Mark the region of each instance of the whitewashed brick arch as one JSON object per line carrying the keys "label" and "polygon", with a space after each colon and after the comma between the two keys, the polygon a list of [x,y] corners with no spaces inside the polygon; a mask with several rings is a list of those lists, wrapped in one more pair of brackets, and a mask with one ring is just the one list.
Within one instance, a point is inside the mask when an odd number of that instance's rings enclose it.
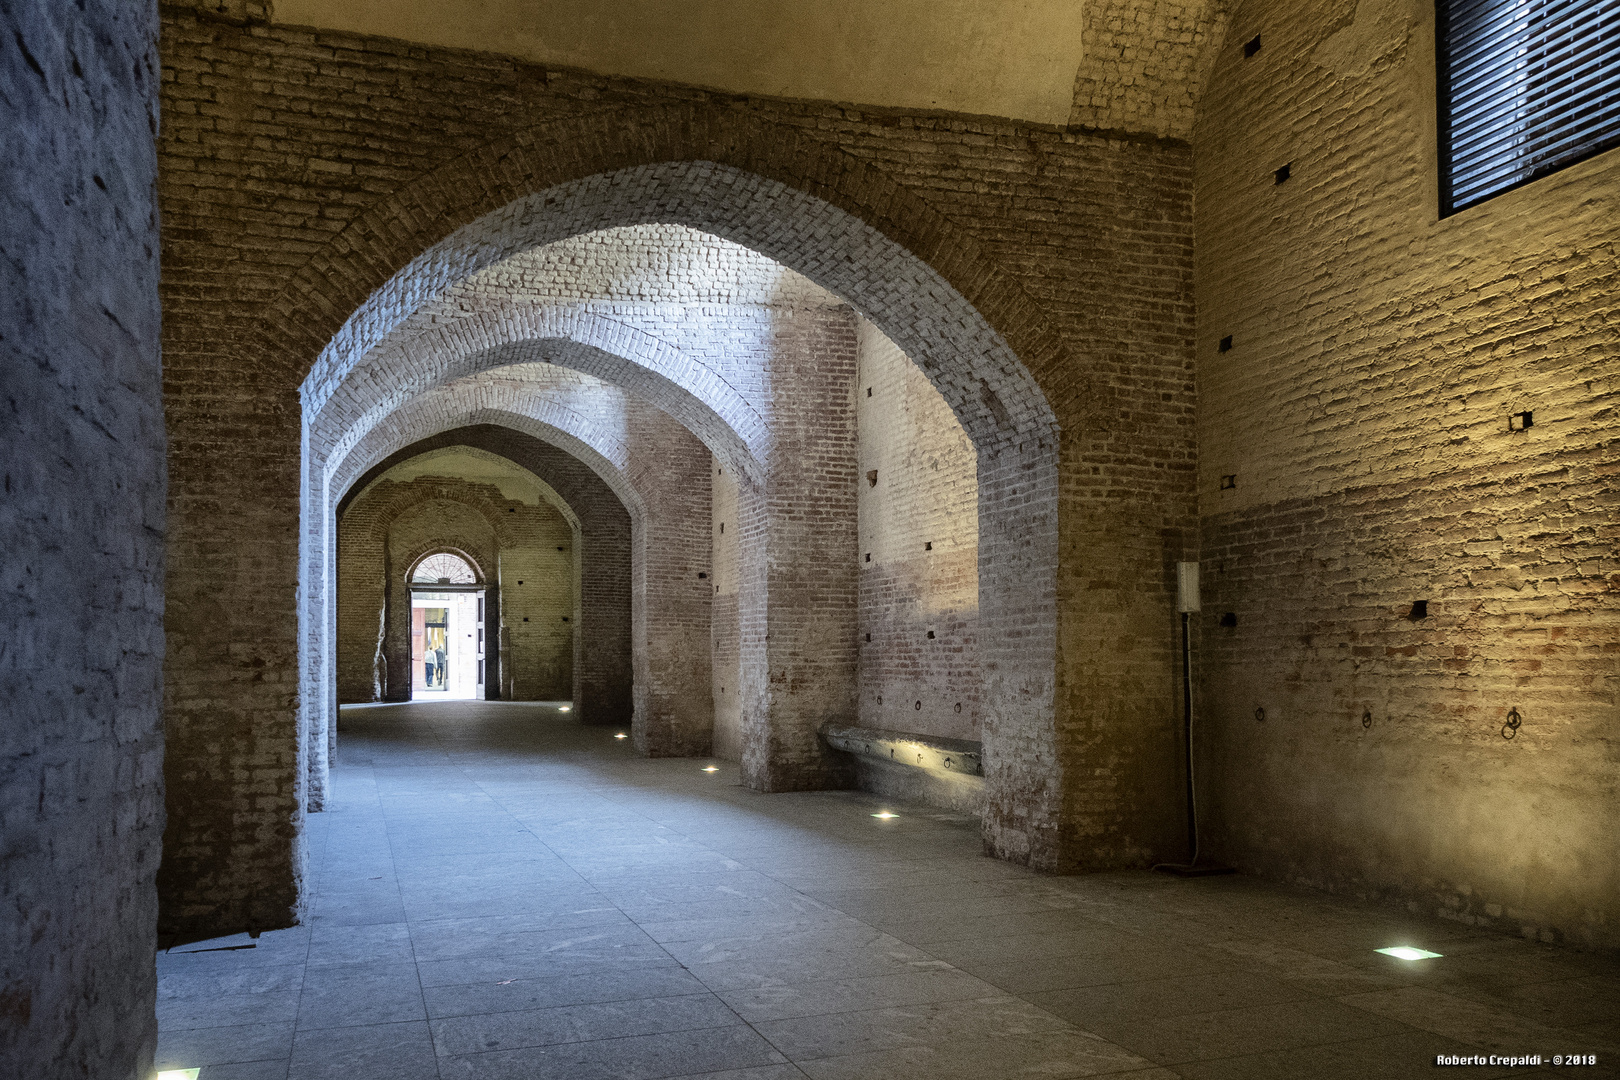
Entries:
{"label": "whitewashed brick arch", "polygon": [[549,366],[581,373],[580,387],[619,386],[674,416],[741,476],[758,479],[762,457],[769,451],[769,428],[759,409],[698,358],[625,319],[608,317],[579,305],[507,304],[446,326],[432,326],[419,333],[400,335],[377,348],[310,420],[309,453],[330,472],[368,432],[416,396],[457,379],[519,364],[530,370],[509,373],[513,394],[519,381],[533,383],[532,402],[551,396],[555,408],[590,409],[589,394],[567,394],[567,378],[546,376],[534,369]]}
{"label": "whitewashed brick arch", "polygon": [[534,365],[553,378],[542,382],[542,372],[525,372],[514,378],[502,378],[501,368],[455,381],[422,394],[389,414],[360,438],[330,474],[330,509],[345,496],[354,482],[400,449],[443,432],[478,424],[492,424],[520,431],[566,451],[590,468],[619,498],[634,521],[645,511],[642,497],[629,480],[630,449],[622,437],[624,416],[602,415],[610,401],[588,376],[583,377],[586,392],[595,390],[596,410],[560,408],[556,395],[546,392],[568,383],[573,372],[558,371],[549,365]]}

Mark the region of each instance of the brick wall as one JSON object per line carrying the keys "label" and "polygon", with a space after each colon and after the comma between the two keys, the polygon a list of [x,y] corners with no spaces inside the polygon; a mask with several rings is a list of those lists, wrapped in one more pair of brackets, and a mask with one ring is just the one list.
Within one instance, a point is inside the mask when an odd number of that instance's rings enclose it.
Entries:
{"label": "brick wall", "polygon": [[[1237,14],[1199,120],[1197,189],[1202,555],[1207,584],[1200,624],[1203,787],[1212,852],[1250,871],[1360,895],[1389,896],[1420,910],[1529,935],[1611,945],[1620,941],[1615,785],[1617,530],[1616,341],[1620,339],[1620,156],[1612,152],[1440,221],[1437,217],[1432,8],[1424,5],[1248,2]],[[1532,410],[1532,429],[1510,434],[1508,414]],[[1524,723],[1509,741],[1502,724],[1514,708]],[[1240,44],[1260,35],[1263,48],[1246,60]],[[1288,162],[1292,177],[1279,186],[1272,171]]]}
{"label": "brick wall", "polygon": [[9,618],[0,657],[7,698],[0,734],[0,833],[5,851],[0,893],[0,1076],[41,1078],[96,1077],[145,1080],[154,1055],[156,874],[163,821],[161,683],[165,509],[153,135],[157,122],[156,12],[151,4],[88,0],[81,4],[7,4],[0,8],[0,110],[7,154],[0,175],[0,396],[6,433],[0,444],[0,531],[8,549],[0,573]]}
{"label": "brick wall", "polygon": [[[1177,827],[1153,816],[1175,779],[1173,625],[1166,566],[1184,549],[1192,518],[1190,151],[1177,141],[1054,131],[1030,125],[753,99],[538,68],[487,55],[406,47],[396,42],[214,21],[171,10],[164,35],[166,132],[161,147],[174,520],[172,524],[176,727],[245,734],[187,741],[181,758],[199,796],[173,838],[175,903],[220,926],[288,900],[298,863],[299,743],[295,705],[296,635],[301,416],[331,389],[318,380],[298,389],[327,346],[358,356],[425,300],[510,253],[583,232],[658,219],[735,238],[850,300],[930,375],[979,451],[981,620],[989,764],[988,843],[1001,854],[1055,869],[1147,861]],[[229,776],[278,794],[244,805]],[[453,230],[482,220],[492,232],[440,247]]]}
{"label": "brick wall", "polygon": [[856,426],[853,406],[857,348],[855,317],[846,307],[821,307],[775,312],[768,381],[785,389],[772,401],[771,446],[763,482],[739,490],[739,542],[738,641],[743,774],[751,786],[768,791],[836,787],[848,782],[845,763],[819,740],[819,729],[828,722],[844,723],[856,714],[858,592],[856,550]]}
{"label": "brick wall", "polygon": [[1077,69],[1069,126],[1183,138],[1191,138],[1197,105],[1225,35],[1231,7],[1237,6],[1229,0],[1103,0],[1085,4],[1084,60]]}
{"label": "brick wall", "polygon": [[860,674],[859,723],[865,727],[962,739],[978,739],[981,684],[977,650],[978,566],[978,493],[975,450],[942,397],[909,359],[867,322],[858,326],[858,368],[855,399],[858,427],[859,623]]}

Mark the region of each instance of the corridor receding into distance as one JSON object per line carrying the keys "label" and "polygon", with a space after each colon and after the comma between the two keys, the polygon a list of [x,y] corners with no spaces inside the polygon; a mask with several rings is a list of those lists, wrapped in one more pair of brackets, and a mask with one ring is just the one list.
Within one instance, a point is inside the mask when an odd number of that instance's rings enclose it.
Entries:
{"label": "corridor receding into distance", "polygon": [[1620,1076],[1620,3],[1588,0],[9,0],[0,4],[0,587],[8,617],[0,664],[0,1080],[1069,1080],[1344,1080],[1551,1067]]}
{"label": "corridor receding into distance", "polygon": [[[986,856],[973,817],[851,791],[764,795],[742,786],[734,763],[640,757],[610,729],[578,725],[547,703],[449,703],[346,707],[326,813],[311,818],[308,919],[295,928],[179,946],[159,955],[159,1067],[201,1067],[202,1080],[429,1080],[459,1077],[577,1080],[701,1076],[719,1080],[979,1080],[986,1077],[1429,1077],[1436,1054],[1614,1046],[1620,975],[1612,961],[1238,877],[1181,880],[1139,871],[1054,879]],[[1442,961],[1404,961],[1372,951],[1396,944],[1444,953]]]}

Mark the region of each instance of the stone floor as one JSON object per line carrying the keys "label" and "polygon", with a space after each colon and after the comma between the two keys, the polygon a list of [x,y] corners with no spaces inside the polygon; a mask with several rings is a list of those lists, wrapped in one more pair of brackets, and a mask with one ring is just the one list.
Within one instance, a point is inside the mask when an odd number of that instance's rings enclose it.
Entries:
{"label": "stone floor", "polygon": [[[159,956],[160,1069],[201,1067],[201,1080],[706,1077],[721,1080],[1130,1076],[1142,1078],[1431,1076],[1436,1054],[1594,1054],[1600,1063],[1575,1075],[1612,1075],[1620,1056],[1620,966],[1613,960],[1236,877],[1181,881],[1143,872],[1052,879],[983,857],[972,821],[905,805],[891,821],[871,816],[887,804],[859,792],[758,795],[740,786],[732,764],[638,758],[630,746],[542,705],[437,703],[345,709],[329,812],[310,817],[312,890],[306,926],[246,937],[183,945]],[[1399,943],[1443,953],[1442,959],[1402,962],[1372,952]]]}

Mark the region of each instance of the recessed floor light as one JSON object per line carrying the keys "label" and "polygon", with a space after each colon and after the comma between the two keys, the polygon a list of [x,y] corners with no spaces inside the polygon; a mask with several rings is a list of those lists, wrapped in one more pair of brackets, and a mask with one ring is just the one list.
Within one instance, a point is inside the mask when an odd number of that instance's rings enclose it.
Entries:
{"label": "recessed floor light", "polygon": [[568,706],[562,706],[557,710],[560,712],[570,712],[572,707]]}
{"label": "recessed floor light", "polygon": [[614,739],[621,740],[626,739],[628,736],[624,733],[618,733],[614,735]]}
{"label": "recessed floor light", "polygon": [[870,815],[876,818],[883,819],[890,819],[897,818],[899,815],[887,811],[883,811]]}
{"label": "recessed floor light", "polygon": [[1442,954],[1411,947],[1402,946],[1377,949],[1376,952],[1405,960],[1415,960],[1431,958],[1440,958]]}
{"label": "recessed floor light", "polygon": [[702,771],[708,773],[712,773],[720,771],[717,766],[710,765],[710,766],[703,767]]}
{"label": "recessed floor light", "polygon": [[155,1080],[197,1080],[200,1072],[200,1068],[167,1070],[158,1072]]}

